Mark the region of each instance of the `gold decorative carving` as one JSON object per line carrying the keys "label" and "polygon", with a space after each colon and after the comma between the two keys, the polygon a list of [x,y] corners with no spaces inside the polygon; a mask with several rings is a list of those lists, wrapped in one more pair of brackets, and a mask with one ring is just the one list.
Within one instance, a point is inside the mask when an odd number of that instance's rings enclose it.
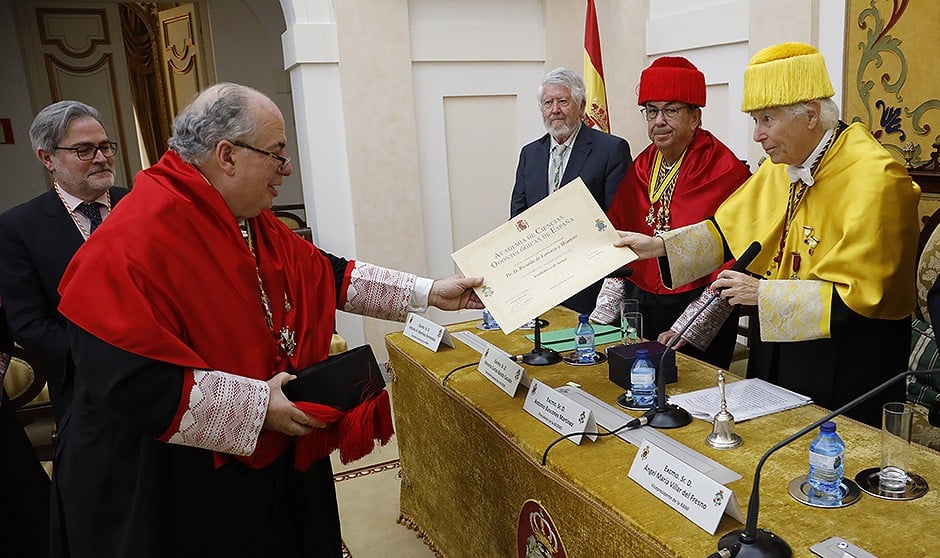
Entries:
{"label": "gold decorative carving", "polygon": [[[41,44],[53,46],[66,55],[75,58],[84,58],[90,56],[95,50],[98,45],[111,45],[111,39],[108,24],[106,10],[99,9],[36,8],[35,10]],[[68,39],[78,37],[85,39],[84,49],[68,45]],[[77,22],[84,21],[90,23],[90,30],[77,28]]]}
{"label": "gold decorative carving", "polygon": [[184,14],[177,17],[171,18],[161,22],[164,28],[163,35],[166,39],[165,49],[171,56],[166,58],[170,68],[177,73],[184,75],[190,73],[195,66],[195,52],[191,51],[191,47],[195,46],[192,19],[189,14]]}

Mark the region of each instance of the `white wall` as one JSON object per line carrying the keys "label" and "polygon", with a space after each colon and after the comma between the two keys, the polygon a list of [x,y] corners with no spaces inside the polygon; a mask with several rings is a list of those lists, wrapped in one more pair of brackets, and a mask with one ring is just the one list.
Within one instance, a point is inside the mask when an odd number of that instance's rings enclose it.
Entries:
{"label": "white wall", "polygon": [[45,171],[30,147],[28,135],[28,130],[35,113],[31,105],[29,91],[25,77],[26,71],[13,8],[9,2],[0,2],[0,75],[4,76],[3,85],[0,89],[0,118],[10,118],[15,144],[0,144],[0,164],[4,177],[0,184],[0,212],[26,201],[45,191],[46,186]]}
{"label": "white wall", "polygon": [[[281,37],[285,30],[285,22],[278,0],[207,0],[207,6],[217,81],[232,81],[253,87],[269,95],[281,110],[285,118],[288,155],[295,161],[299,159],[290,77],[284,65]],[[295,173],[284,179],[276,204],[303,204],[302,179],[303,173],[299,166],[295,165]]]}

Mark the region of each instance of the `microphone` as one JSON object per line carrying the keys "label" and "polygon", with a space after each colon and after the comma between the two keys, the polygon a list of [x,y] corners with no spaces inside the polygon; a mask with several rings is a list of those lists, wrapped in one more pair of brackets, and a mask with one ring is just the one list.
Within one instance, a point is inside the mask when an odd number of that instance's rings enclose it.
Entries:
{"label": "microphone", "polygon": [[[666,429],[682,427],[692,422],[692,417],[687,411],[676,405],[667,403],[666,395],[665,374],[662,373],[665,357],[669,350],[674,350],[675,345],[700,316],[719,296],[717,290],[692,316],[680,330],[666,345],[661,356],[659,367],[657,371],[657,389],[655,406],[647,412],[650,427]],[[746,268],[760,252],[762,248],[760,242],[754,241],[748,247],[731,269],[733,271],[744,272]]]}
{"label": "microphone", "polygon": [[866,401],[892,385],[910,375],[920,376],[940,372],[940,368],[921,371],[907,370],[891,378],[799,431],[773,446],[761,457],[755,470],[753,485],[748,505],[745,528],[732,531],[721,537],[718,544],[719,550],[732,548],[739,543],[741,548],[736,555],[741,558],[788,558],[792,556],[792,550],[784,540],[770,531],[757,528],[760,474],[762,467],[771,454],[817,428],[822,424]]}
{"label": "microphone", "polygon": [[537,366],[551,365],[561,361],[562,357],[560,353],[550,348],[542,346],[541,339],[540,320],[536,316],[534,327],[534,347],[530,352],[522,355],[522,362],[526,364]]}

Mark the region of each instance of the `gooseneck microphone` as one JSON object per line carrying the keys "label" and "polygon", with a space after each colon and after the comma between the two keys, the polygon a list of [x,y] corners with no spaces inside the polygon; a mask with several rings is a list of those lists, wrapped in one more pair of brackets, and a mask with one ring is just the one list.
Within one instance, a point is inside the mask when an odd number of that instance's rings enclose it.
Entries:
{"label": "gooseneck microphone", "polygon": [[[661,356],[657,376],[657,388],[655,405],[646,414],[649,420],[649,425],[655,428],[665,429],[682,427],[692,422],[692,417],[687,411],[676,405],[667,403],[665,375],[662,373],[666,355],[670,350],[674,351],[674,346],[699,317],[719,296],[717,290],[692,316],[680,330],[666,345]],[[754,260],[761,250],[762,246],[759,242],[753,241],[730,270],[740,272],[745,272],[747,266]]]}
{"label": "gooseneck microphone", "polygon": [[769,530],[757,528],[757,522],[759,506],[759,486],[761,469],[771,454],[817,428],[822,424],[866,401],[892,385],[910,375],[921,376],[940,372],[940,368],[921,371],[908,370],[893,377],[818,420],[773,446],[761,457],[755,470],[753,485],[748,505],[745,528],[729,532],[720,539],[718,545],[719,550],[735,548],[740,543],[740,547],[736,555],[740,558],[791,558],[792,550],[784,540]]}

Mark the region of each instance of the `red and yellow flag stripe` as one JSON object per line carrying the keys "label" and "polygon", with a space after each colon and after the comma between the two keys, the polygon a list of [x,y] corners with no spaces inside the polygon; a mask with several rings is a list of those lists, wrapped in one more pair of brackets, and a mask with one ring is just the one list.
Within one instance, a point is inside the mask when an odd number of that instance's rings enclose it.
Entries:
{"label": "red and yellow flag stripe", "polygon": [[587,7],[584,40],[584,80],[586,91],[586,102],[584,120],[586,124],[592,127],[610,133],[610,127],[607,100],[601,54],[601,49],[594,0],[587,0]]}

